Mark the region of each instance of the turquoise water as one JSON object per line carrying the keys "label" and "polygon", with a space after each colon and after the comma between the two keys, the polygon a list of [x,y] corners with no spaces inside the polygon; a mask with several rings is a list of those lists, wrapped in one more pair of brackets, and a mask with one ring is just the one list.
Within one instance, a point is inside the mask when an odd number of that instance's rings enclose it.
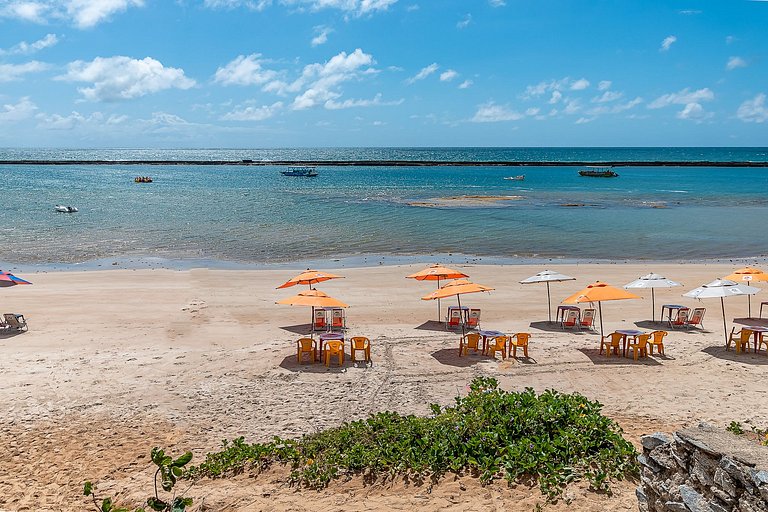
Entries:
{"label": "turquoise water", "polygon": [[[618,167],[619,179],[579,178],[576,167],[319,167],[319,178],[281,177],[276,166],[4,165],[0,162],[0,182],[4,183],[0,213],[0,261],[20,263],[73,263],[112,257],[153,256],[174,259],[203,259],[250,263],[261,263],[375,254],[395,255],[456,253],[501,258],[639,259],[672,260],[764,256],[768,251],[765,235],[768,221],[768,168],[650,167]],[[763,148],[601,149],[400,149],[196,150],[0,150],[0,159],[212,159],[319,159],[538,160],[653,160],[768,161],[768,150]],[[475,206],[421,207],[410,203],[460,195],[521,196],[516,200]],[[80,211],[75,214],[56,214],[54,204],[75,205]],[[153,176],[153,184],[133,184],[136,175]],[[504,180],[503,176],[526,174],[523,182]]]}

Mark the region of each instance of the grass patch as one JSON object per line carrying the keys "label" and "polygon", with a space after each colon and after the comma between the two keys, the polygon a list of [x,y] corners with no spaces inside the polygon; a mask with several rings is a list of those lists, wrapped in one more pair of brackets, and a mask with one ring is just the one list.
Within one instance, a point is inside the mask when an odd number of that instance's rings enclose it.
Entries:
{"label": "grass patch", "polygon": [[362,475],[368,479],[403,477],[436,481],[446,473],[468,473],[478,476],[484,484],[501,477],[513,482],[538,483],[542,492],[550,498],[557,498],[569,482],[587,480],[593,490],[610,492],[609,481],[637,474],[636,451],[622,436],[621,427],[600,413],[601,405],[578,394],[565,394],[550,390],[538,395],[530,388],[522,392],[507,392],[499,389],[497,381],[491,378],[475,378],[466,397],[456,397],[455,405],[443,408],[433,404],[431,417],[404,416],[393,412],[382,412],[363,420],[346,423],[341,426],[291,440],[275,437],[272,442],[248,444],[241,438],[224,443],[221,451],[208,454],[204,462],[189,469],[187,477],[221,477],[254,468],[261,470],[273,463],[289,464],[292,469],[290,479],[293,484],[314,488],[324,487],[333,479],[349,475]]}

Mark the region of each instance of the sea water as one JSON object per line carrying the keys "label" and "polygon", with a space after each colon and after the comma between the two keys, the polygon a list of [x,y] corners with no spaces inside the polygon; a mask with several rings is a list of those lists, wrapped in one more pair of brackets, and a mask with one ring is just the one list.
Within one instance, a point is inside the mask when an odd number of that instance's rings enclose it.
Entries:
{"label": "sea water", "polygon": [[[738,167],[618,167],[619,178],[580,178],[575,161],[768,161],[767,148],[364,148],[335,149],[207,150],[0,150],[0,261],[22,264],[76,263],[107,258],[156,257],[178,260],[207,260],[253,264],[372,255],[458,254],[512,261],[523,258],[674,260],[765,256],[768,219],[768,168]],[[318,166],[318,178],[283,177],[271,160],[555,161],[563,165],[519,167],[477,166]],[[267,165],[15,165],[2,164],[2,160],[253,160]],[[465,202],[448,199],[465,196],[511,196],[509,200]],[[69,214],[55,212],[54,204],[74,205],[80,212]],[[152,184],[134,184],[134,176],[152,176]],[[524,182],[502,179],[524,173]]]}

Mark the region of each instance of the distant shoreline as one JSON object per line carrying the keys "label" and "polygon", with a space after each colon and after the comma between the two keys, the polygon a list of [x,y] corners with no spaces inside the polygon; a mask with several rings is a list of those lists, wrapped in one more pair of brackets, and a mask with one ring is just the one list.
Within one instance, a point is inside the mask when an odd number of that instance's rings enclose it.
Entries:
{"label": "distant shoreline", "polygon": [[500,167],[519,167],[584,166],[641,167],[768,167],[768,161],[672,161],[668,160],[652,161],[447,161],[425,160],[276,160],[268,161],[234,160],[28,160],[0,160],[0,165],[38,165],[42,166],[79,165],[139,165],[160,166],[183,165],[216,166],[281,166],[298,165],[321,166],[355,166],[368,167],[372,166],[391,167],[425,167],[448,166],[479,167],[491,166]]}

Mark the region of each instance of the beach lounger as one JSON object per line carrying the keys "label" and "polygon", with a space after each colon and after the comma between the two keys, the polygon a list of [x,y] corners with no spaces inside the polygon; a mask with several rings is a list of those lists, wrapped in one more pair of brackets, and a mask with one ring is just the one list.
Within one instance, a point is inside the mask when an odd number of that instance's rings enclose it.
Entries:
{"label": "beach lounger", "polygon": [[457,329],[461,326],[462,322],[462,311],[458,309],[452,309],[448,311],[450,311],[450,315],[447,320],[447,329]]}
{"label": "beach lounger", "polygon": [[468,318],[467,323],[467,327],[471,329],[475,329],[479,328],[479,324],[481,311],[480,309],[470,309]]}
{"label": "beach lounger", "polygon": [[562,322],[562,329],[570,328],[574,328],[578,327],[580,312],[575,310],[568,310],[565,317]]}
{"label": "beach lounger", "polygon": [[316,309],[314,313],[313,330],[318,331],[326,330],[327,326],[326,319],[326,314],[325,310],[321,309]]}
{"label": "beach lounger", "polygon": [[585,309],[582,314],[581,319],[579,323],[579,329],[595,330],[594,324],[595,314],[596,313],[595,309]]}
{"label": "beach lounger", "polygon": [[469,333],[464,336],[460,339],[459,356],[468,355],[469,349],[473,349],[476,353],[479,349],[479,343],[482,336],[478,333]]}
{"label": "beach lounger", "polygon": [[352,362],[356,361],[355,357],[356,351],[363,351],[364,355],[364,362],[372,364],[371,353],[371,346],[369,338],[361,336],[356,336],[351,338],[350,342],[351,348],[351,358]]}
{"label": "beach lounger", "polygon": [[677,311],[677,316],[669,322],[672,328],[676,328],[680,327],[682,328],[686,326],[688,321],[690,310],[687,308],[682,308]]}
{"label": "beach lounger", "polygon": [[20,332],[28,330],[28,326],[26,320],[22,314],[7,313],[4,316],[5,323],[10,330],[15,330]]}
{"label": "beach lounger", "polygon": [[331,317],[331,330],[346,330],[345,320],[344,309],[333,309]]}
{"label": "beach lounger", "polygon": [[510,356],[516,358],[516,350],[518,347],[522,348],[524,353],[524,357],[528,358],[528,346],[530,337],[530,333],[524,333],[520,332],[522,333],[517,333],[511,336],[509,340],[509,349],[511,353]]}
{"label": "beach lounger", "polygon": [[705,308],[695,308],[690,316],[687,320],[685,326],[688,327],[694,327],[697,325],[703,329],[703,317],[705,312]]}
{"label": "beach lounger", "polygon": [[650,334],[651,338],[648,342],[647,348],[652,356],[654,346],[656,346],[658,350],[659,354],[664,355],[664,347],[663,338],[669,333],[666,331],[654,331]]}
{"label": "beach lounger", "polygon": [[308,338],[302,338],[297,341],[297,361],[300,365],[302,362],[302,358],[303,354],[311,354],[311,362],[314,363],[317,359],[316,351],[317,347],[315,340]]}

